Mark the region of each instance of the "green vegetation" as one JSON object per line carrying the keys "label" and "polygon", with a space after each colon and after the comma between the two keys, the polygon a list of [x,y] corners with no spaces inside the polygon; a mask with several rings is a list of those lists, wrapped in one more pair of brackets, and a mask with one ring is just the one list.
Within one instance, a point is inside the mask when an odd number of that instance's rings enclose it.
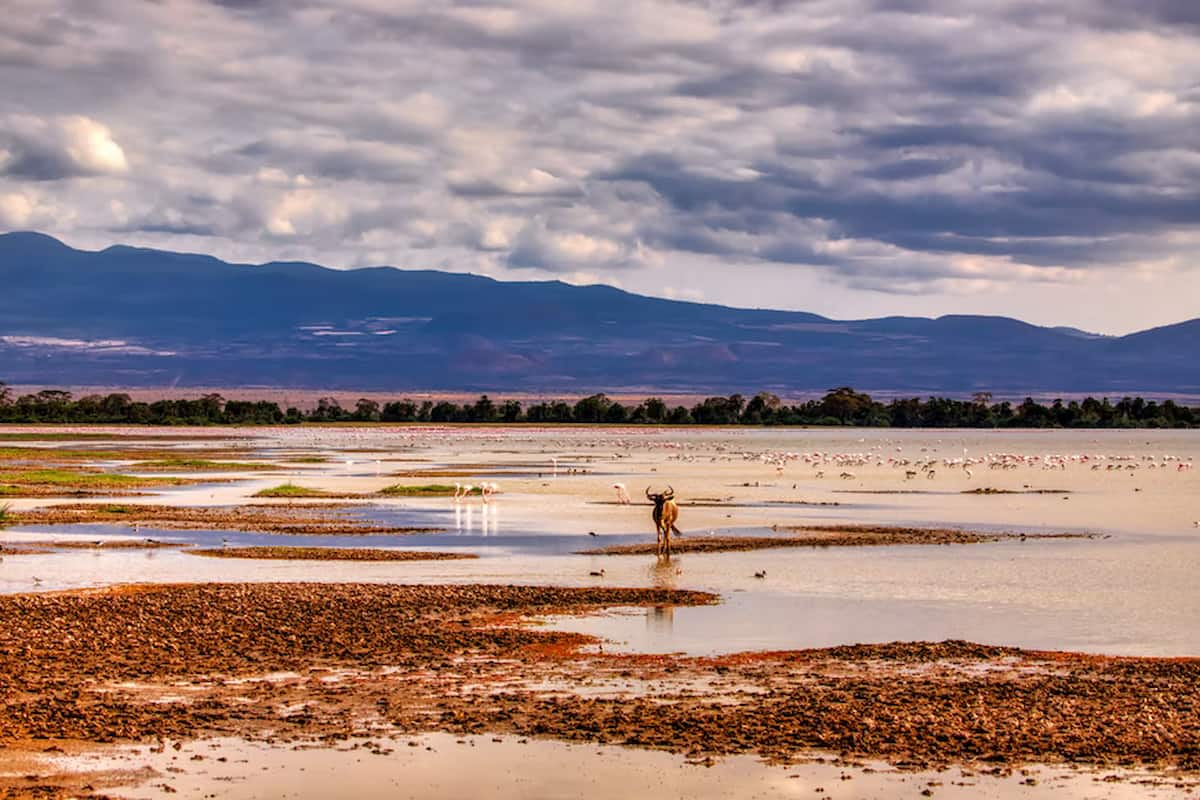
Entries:
{"label": "green vegetation", "polygon": [[297,457],[284,459],[284,463],[299,464],[313,464],[326,463],[329,459],[324,456],[301,456]]}
{"label": "green vegetation", "polygon": [[289,482],[277,486],[261,490],[253,495],[254,497],[267,498],[330,498],[339,497],[340,495],[325,490],[302,487]]}
{"label": "green vegetation", "polygon": [[3,526],[10,521],[11,504],[5,503],[0,505],[0,526]]}
{"label": "green vegetation", "polygon": [[105,454],[101,451],[69,450],[65,449],[38,447],[0,447],[0,459],[9,460],[42,461],[63,461],[93,458],[102,458]]}
{"label": "green vegetation", "polygon": [[[931,398],[897,398],[885,404],[849,387],[833,389],[820,399],[790,404],[768,391],[749,397],[740,394],[707,398],[691,407],[669,406],[660,398],[649,398],[635,405],[624,405],[598,393],[572,403],[561,401],[540,402],[525,406],[514,400],[494,402],[485,394],[473,403],[398,400],[383,405],[363,397],[352,410],[343,409],[334,398],[322,398],[314,410],[303,412],[293,407],[283,411],[273,402],[227,401],[216,393],[194,400],[162,400],[150,403],[132,401],[127,395],[87,396],[74,400],[69,392],[45,391],[12,399],[0,391],[0,423],[107,423],[167,425],[288,424],[311,422],[618,424],[794,425],[888,427],[1177,428],[1200,427],[1200,410],[1167,400],[1160,402],[1140,398],[1060,400],[1043,405],[1028,397],[1021,402],[994,402],[990,392],[977,392],[969,399]],[[307,457],[296,457],[294,463],[320,463]]]}
{"label": "green vegetation", "polygon": [[138,469],[228,471],[248,471],[273,469],[272,465],[251,463],[233,462],[223,462],[197,458],[164,458],[135,463],[131,468]]}
{"label": "green vegetation", "polygon": [[[438,484],[416,485],[404,485],[396,484],[380,490],[377,494],[392,496],[426,497],[443,496],[452,496],[457,492],[456,487]],[[482,492],[477,486],[471,490],[470,494],[478,495]]]}
{"label": "green vegetation", "polygon": [[90,472],[56,469],[38,469],[36,470],[19,470],[0,472],[0,483],[33,486],[50,486],[100,488],[108,487],[123,488],[159,483],[177,483],[176,479],[160,478],[145,478],[113,473]]}

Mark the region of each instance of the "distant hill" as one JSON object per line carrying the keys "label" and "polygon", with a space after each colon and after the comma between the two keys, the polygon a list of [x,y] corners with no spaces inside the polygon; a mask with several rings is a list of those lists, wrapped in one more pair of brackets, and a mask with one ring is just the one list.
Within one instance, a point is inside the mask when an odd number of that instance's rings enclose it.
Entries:
{"label": "distant hill", "polygon": [[644,297],[604,286],[573,286],[557,282],[502,282],[479,276],[379,267],[338,271],[307,263],[231,264],[206,256],[115,246],[99,252],[78,251],[40,233],[0,234],[0,380],[19,384],[237,386],[559,392],[654,389],[685,392],[822,390],[835,385],[913,393],[1018,392],[1200,393],[1200,319],[1120,337],[1103,337],[1068,328],[1045,328],[1002,317],[953,315],[934,319],[899,317],[840,322],[809,313],[741,309]]}

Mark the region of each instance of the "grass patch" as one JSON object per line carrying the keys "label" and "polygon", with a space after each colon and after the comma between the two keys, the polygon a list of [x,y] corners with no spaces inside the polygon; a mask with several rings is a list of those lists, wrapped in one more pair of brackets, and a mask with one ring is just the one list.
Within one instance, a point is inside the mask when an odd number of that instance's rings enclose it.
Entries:
{"label": "grass patch", "polygon": [[283,463],[296,464],[313,464],[326,463],[330,460],[324,456],[300,456],[296,457],[283,459]]}
{"label": "grass patch", "polygon": [[277,486],[261,490],[253,495],[253,497],[268,498],[328,498],[351,497],[356,495],[340,494],[320,489],[304,487],[289,482]]}
{"label": "grass patch", "polygon": [[0,472],[0,483],[33,486],[75,487],[86,488],[128,488],[159,484],[179,484],[187,481],[171,478],[146,478],[114,473],[92,472],[58,469],[32,469]]}
{"label": "grass patch", "polygon": [[0,447],[0,459],[11,460],[40,461],[60,461],[84,459],[95,457],[96,451],[70,450],[45,447]]}
{"label": "grass patch", "polygon": [[11,504],[5,503],[0,505],[0,526],[7,524],[10,520]]}
{"label": "grass patch", "polygon": [[163,458],[139,462],[133,465],[131,469],[218,471],[244,471],[273,469],[272,465],[264,464],[237,462],[224,462],[198,458]]}
{"label": "grass patch", "polygon": [[[377,494],[389,496],[420,497],[431,497],[452,496],[458,491],[455,486],[439,484],[413,485],[404,485],[396,484],[380,490]],[[478,487],[474,487],[468,494],[478,496],[482,492]]]}

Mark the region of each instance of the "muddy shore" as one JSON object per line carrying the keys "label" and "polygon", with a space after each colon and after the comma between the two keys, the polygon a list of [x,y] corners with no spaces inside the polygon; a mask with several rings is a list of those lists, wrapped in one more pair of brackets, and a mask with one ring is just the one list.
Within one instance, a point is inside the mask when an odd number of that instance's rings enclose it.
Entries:
{"label": "muddy shore", "polygon": [[[736,536],[693,534],[672,538],[671,549],[673,553],[729,552],[777,548],[811,547],[853,547],[903,545],[953,545],[1041,539],[1079,539],[1094,538],[1093,534],[1061,533],[993,533],[952,529],[897,528],[873,526],[777,526],[772,530],[786,532],[781,535],[759,536]],[[610,546],[580,551],[584,555],[644,555],[657,553],[655,541],[634,544]]]}
{"label": "muddy shore", "polygon": [[880,758],[915,769],[957,763],[1002,773],[1025,761],[1200,771],[1200,659],[1117,658],[1031,651],[958,642],[867,645],[706,658],[604,654],[585,649],[588,637],[522,626],[523,618],[620,606],[711,603],[710,595],[683,591],[492,586],[428,586],[280,584],[153,586],[0,598],[0,742],[21,748],[36,739],[112,742],[222,735],[278,740],[343,738],[385,725],[397,732],[505,733],[663,749],[699,758],[749,752],[783,763],[816,749],[833,751],[845,759]]}
{"label": "muddy shore", "polygon": [[217,549],[191,549],[184,551],[190,555],[219,558],[245,559],[342,561],[416,561],[477,559],[477,554],[449,552],[421,551],[406,551],[377,548],[307,547],[289,546],[258,546],[254,547],[229,547]]}

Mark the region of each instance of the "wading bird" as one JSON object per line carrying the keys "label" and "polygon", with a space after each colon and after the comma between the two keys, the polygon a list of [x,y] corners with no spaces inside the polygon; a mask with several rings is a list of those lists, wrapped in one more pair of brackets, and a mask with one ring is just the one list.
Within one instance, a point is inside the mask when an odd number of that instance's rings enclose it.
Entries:
{"label": "wading bird", "polygon": [[616,482],[612,486],[616,491],[618,503],[623,505],[627,505],[631,503],[631,499],[627,492],[626,487],[624,483]]}

